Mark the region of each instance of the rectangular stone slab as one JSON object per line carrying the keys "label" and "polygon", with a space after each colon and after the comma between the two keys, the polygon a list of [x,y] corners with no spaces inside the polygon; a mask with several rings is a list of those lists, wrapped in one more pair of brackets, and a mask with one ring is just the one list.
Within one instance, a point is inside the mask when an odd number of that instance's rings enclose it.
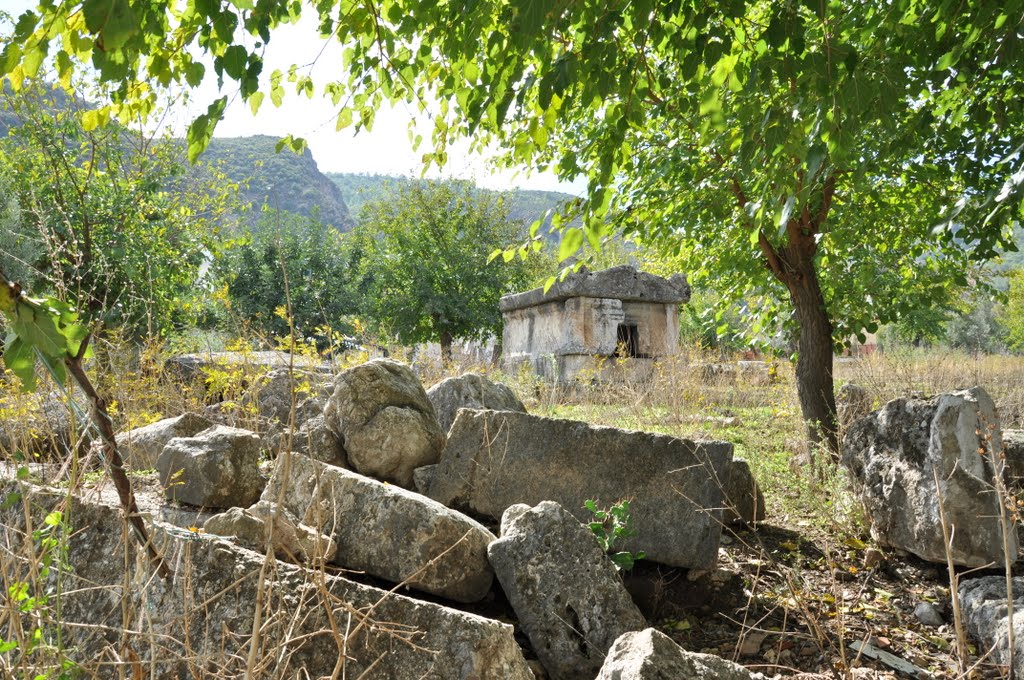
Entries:
{"label": "rectangular stone slab", "polygon": [[[67,505],[67,494],[0,479],[0,540],[13,554],[24,555],[25,502],[30,504],[35,528],[52,508],[62,508],[72,524],[66,559],[74,570],[63,572],[62,614],[64,641],[88,677],[117,677],[113,658],[136,659],[147,677],[242,677],[246,668],[257,603],[262,599],[261,634],[257,656],[257,677],[331,677],[343,648],[347,657],[344,678],[370,677],[403,680],[466,678],[532,680],[533,676],[507,624],[353,582],[342,577],[273,560],[264,565],[265,556],[211,536],[180,529],[158,522],[149,525],[155,542],[177,574],[170,584],[156,576],[125,529],[119,508],[75,498]],[[9,579],[23,579],[29,565],[12,558],[6,563]],[[127,662],[121,668],[130,676],[134,666]],[[135,632],[122,637],[122,627]]]}
{"label": "rectangular stone slab", "polygon": [[583,523],[593,520],[583,503],[590,498],[605,507],[628,498],[636,536],[623,544],[623,549],[646,552],[647,558],[671,566],[704,569],[715,566],[721,530],[722,487],[733,453],[732,443],[708,441],[698,442],[661,435],[593,426],[582,422],[545,418],[521,413],[463,409],[458,412],[439,464],[423,478],[427,495],[444,504],[499,519],[506,508],[519,502],[533,506],[545,500],[557,501]]}

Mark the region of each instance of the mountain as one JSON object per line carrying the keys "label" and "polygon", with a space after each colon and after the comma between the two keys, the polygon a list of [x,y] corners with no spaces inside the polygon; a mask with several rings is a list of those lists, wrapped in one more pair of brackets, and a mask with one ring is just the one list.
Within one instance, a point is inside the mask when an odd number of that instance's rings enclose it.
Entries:
{"label": "mountain", "polygon": [[276,153],[277,137],[261,135],[255,136],[228,138],[214,138],[199,160],[218,167],[230,180],[241,184],[241,195],[257,212],[263,206],[308,216],[318,213],[321,223],[346,231],[354,225],[349,208],[339,188],[320,171],[310,151],[306,148],[301,155],[286,149]]}
{"label": "mountain", "polygon": [[[364,204],[386,198],[390,192],[400,188],[404,184],[415,181],[406,177],[370,174],[338,173],[329,172],[325,175],[336,184],[351,212],[357,219]],[[567,193],[519,189],[506,192],[496,192],[486,189],[478,189],[482,192],[499,193],[504,196],[511,220],[520,222],[527,228],[544,215],[547,210],[557,208],[574,197]],[[548,219],[541,230],[547,233]]]}

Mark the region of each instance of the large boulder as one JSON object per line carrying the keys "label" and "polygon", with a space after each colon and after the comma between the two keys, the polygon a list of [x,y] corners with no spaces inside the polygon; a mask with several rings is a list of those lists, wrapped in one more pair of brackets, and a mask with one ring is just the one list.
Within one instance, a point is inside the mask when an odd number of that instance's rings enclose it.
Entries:
{"label": "large boulder", "polygon": [[616,639],[625,632],[643,629],[648,624],[627,592],[611,560],[601,549],[591,531],[557,503],[544,502],[533,508],[518,504],[507,509],[502,522],[501,537],[489,545],[488,554],[503,589],[534,649],[552,680],[591,680],[600,668],[606,653]]}
{"label": "large boulder", "polygon": [[1002,443],[1005,460],[1007,481],[1011,489],[1018,491],[1024,490],[1024,430],[1016,429],[1008,429],[1002,431]]}
{"label": "large boulder", "polygon": [[[157,549],[170,559],[177,576],[165,581],[154,574],[137,542],[125,536],[123,515],[118,507],[88,501],[10,481],[0,481],[0,512],[0,540],[17,554],[31,554],[31,530],[26,532],[26,507],[38,528],[49,511],[61,508],[74,524],[63,540],[66,548],[53,570],[66,562],[70,568],[62,572],[61,618],[51,625],[60,628],[67,648],[73,648],[83,677],[110,677],[110,659],[125,658],[129,651],[136,669],[156,669],[156,677],[169,678],[208,676],[242,677],[254,661],[259,676],[316,678],[339,677],[402,680],[469,678],[480,680],[534,680],[510,625],[354,582],[336,574],[280,562],[267,563],[265,556],[205,533],[186,531],[157,522],[148,525]],[[5,562],[8,578],[30,581],[29,565],[16,559]],[[254,621],[260,621],[259,637],[252,636]]]}
{"label": "large boulder", "polygon": [[330,392],[330,382],[328,377],[315,371],[284,368],[277,368],[256,379],[245,394],[242,403],[254,405],[260,417],[272,422],[289,423],[294,405],[296,409],[296,426],[300,426],[305,419],[303,411],[297,408],[309,398],[326,398]]}
{"label": "large boulder", "polygon": [[388,359],[377,359],[344,371],[338,375],[324,413],[326,424],[340,438],[350,465],[360,473],[409,488],[413,481],[413,471],[418,467],[437,462],[445,443],[445,436],[439,425],[432,405],[418,379],[408,366]]}
{"label": "large boulder", "polygon": [[487,560],[487,545],[496,537],[479,523],[426,497],[343,469],[325,465],[302,455],[285,454],[279,458],[275,472],[264,493],[264,499],[281,503],[304,523],[332,537],[339,547],[332,562],[345,568],[365,571],[374,576],[461,602],[481,600],[490,590],[494,574]]}
{"label": "large boulder", "polygon": [[867,389],[854,383],[847,383],[838,388],[835,397],[838,423],[846,429],[857,420],[871,413],[873,400]]}
{"label": "large boulder", "polygon": [[754,524],[765,519],[765,502],[763,494],[751,470],[748,461],[736,457],[732,462],[727,473],[723,492],[725,504],[723,518],[726,523],[737,524]]}
{"label": "large boulder", "polygon": [[683,649],[667,636],[652,627],[641,631],[626,633],[616,640],[609,652],[596,680],[751,680],[756,677],[764,677],[759,674],[755,675],[738,664],[713,655],[690,652]]}
{"label": "large boulder", "polygon": [[330,562],[335,556],[337,547],[333,539],[301,523],[290,512],[274,503],[262,500],[249,508],[235,507],[207,519],[202,527],[207,533],[235,538],[242,545],[263,553],[270,545],[279,559],[311,563]]}
{"label": "large boulder", "polygon": [[[1001,575],[961,580],[959,587],[960,605],[966,628],[970,636],[981,643],[981,650],[993,649],[993,661],[1004,665],[1009,663],[1008,629],[1011,624],[1008,614],[1008,595],[1006,577]],[[1014,647],[1013,655],[1014,667],[1010,677],[1024,677],[1024,578],[1015,576],[1012,580]]]}
{"label": "large boulder", "polygon": [[447,378],[427,390],[427,395],[434,407],[442,431],[447,433],[455,419],[458,409],[463,408],[526,412],[526,408],[521,401],[508,386],[491,381],[476,373],[467,373],[460,376]]}
{"label": "large boulder", "polygon": [[217,424],[191,437],[178,437],[169,441],[157,460],[156,466],[167,499],[198,507],[213,508],[248,507],[258,500],[266,482],[259,472],[260,438],[252,432]]}
{"label": "large boulder", "polygon": [[[844,438],[841,461],[854,477],[872,526],[872,535],[882,545],[905,550],[926,560],[945,564],[947,551],[940,519],[940,501],[948,524],[954,527],[951,554],[955,564],[973,567],[1003,562],[1003,538],[999,519],[1000,501],[994,489],[993,454],[1001,440],[998,416],[990,396],[979,387],[926,399],[899,398],[886,404],[882,409],[854,423]],[[1010,551],[1015,559],[1019,547],[1014,532],[1009,532]]]}
{"label": "large boulder", "polygon": [[590,498],[604,508],[629,498],[635,536],[624,541],[623,550],[646,553],[648,559],[674,566],[707,569],[716,563],[721,530],[722,484],[732,458],[733,446],[725,442],[698,442],[661,435],[593,426],[582,422],[545,418],[521,413],[460,409],[439,465],[419,477],[426,494],[444,504],[498,519],[510,505],[522,503],[532,506],[546,500],[556,501],[583,523],[592,519],[583,504]]}
{"label": "large boulder", "polygon": [[119,433],[115,438],[122,457],[127,466],[136,470],[151,469],[155,467],[158,458],[166,445],[171,439],[179,437],[191,437],[211,427],[213,423],[202,415],[188,412],[176,417],[163,419],[145,426]]}

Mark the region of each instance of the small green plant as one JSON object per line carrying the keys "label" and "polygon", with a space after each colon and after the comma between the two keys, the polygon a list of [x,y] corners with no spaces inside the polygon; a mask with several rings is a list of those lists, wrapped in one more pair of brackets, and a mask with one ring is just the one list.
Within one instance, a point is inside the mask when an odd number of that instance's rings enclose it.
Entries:
{"label": "small green plant", "polygon": [[607,509],[599,508],[595,500],[586,500],[583,506],[592,513],[595,520],[589,523],[589,527],[597,539],[600,546],[608,554],[618,570],[631,570],[637,560],[645,559],[645,553],[641,552],[633,553],[626,551],[616,551],[614,546],[621,541],[636,535],[636,531],[632,527],[632,523],[629,508],[630,500],[623,500]]}

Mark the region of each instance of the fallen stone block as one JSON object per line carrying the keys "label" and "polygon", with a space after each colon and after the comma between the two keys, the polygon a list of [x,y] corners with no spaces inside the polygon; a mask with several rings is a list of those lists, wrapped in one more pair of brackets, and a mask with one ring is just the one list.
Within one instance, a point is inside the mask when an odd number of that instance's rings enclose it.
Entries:
{"label": "fallen stone block", "polygon": [[463,408],[526,412],[526,408],[521,401],[508,386],[491,381],[476,373],[467,373],[460,376],[447,378],[427,390],[427,395],[434,407],[442,431],[447,433],[455,419],[458,409]]}
{"label": "fallen stone block", "polygon": [[533,508],[525,505],[514,505],[505,512],[500,538],[490,544],[488,554],[503,589],[533,647],[552,680],[590,680],[600,668],[610,646],[624,632],[645,628],[646,621],[624,587],[612,562],[600,547],[591,531],[557,503],[544,502]]}
{"label": "fallen stone block", "polygon": [[549,499],[561,505],[583,523],[591,519],[583,503],[590,498],[603,508],[629,499],[635,536],[623,542],[623,550],[646,553],[648,559],[673,566],[707,569],[716,564],[721,528],[722,488],[734,448],[727,442],[696,442],[667,436],[592,426],[582,422],[546,418],[520,413],[462,409],[452,427],[448,444],[437,467],[421,476],[429,496],[446,505],[499,519],[507,507],[521,502],[532,506]]}
{"label": "fallen stone block", "polygon": [[268,501],[261,501],[246,509],[236,507],[207,519],[202,528],[208,533],[236,538],[240,544],[264,553],[268,545],[272,546],[275,554],[279,559],[309,563],[331,562],[336,554],[337,546],[333,539],[303,524],[284,508]]}
{"label": "fallen stone block", "polygon": [[116,440],[119,450],[126,465],[132,469],[139,470],[155,468],[157,459],[170,439],[180,437],[191,437],[212,426],[213,422],[199,414],[185,413],[179,416],[162,420],[118,434]]}
{"label": "fallen stone block", "polygon": [[[994,661],[1005,666],[1009,661],[1009,638],[1008,631],[1011,624],[1008,614],[1008,594],[1005,576],[1000,575],[961,580],[959,587],[960,605],[966,628],[970,636],[980,643],[979,655],[992,648]],[[1013,577],[1012,582],[1013,615],[1012,623],[1014,633],[1013,670],[1009,677],[1024,677],[1024,577]]]}
{"label": "fallen stone block", "polygon": [[157,460],[156,465],[167,499],[198,507],[215,508],[248,507],[258,500],[266,481],[259,473],[260,439],[255,433],[217,424],[191,437],[178,437],[170,440]]}
{"label": "fallen stone block", "polygon": [[418,379],[408,366],[391,360],[377,359],[344,371],[336,377],[333,392],[326,405],[324,415],[326,424],[340,439],[350,465],[362,474],[410,488],[413,481],[413,469],[436,462],[445,444],[445,436],[439,425],[432,405]]}
{"label": "fallen stone block", "polygon": [[[116,663],[162,678],[218,676],[243,677],[251,660],[262,677],[272,670],[273,677],[357,677],[403,680],[471,678],[482,680],[534,680],[510,625],[357,583],[333,574],[276,561],[266,562],[265,556],[213,536],[156,523],[148,524],[156,546],[176,572],[168,582],[155,575],[134,539],[128,538],[120,508],[73,498],[69,504],[67,492],[52,492],[7,480],[0,488],[0,543],[14,548],[5,566],[8,578],[28,580],[29,570],[37,567],[20,557],[33,552],[24,548],[26,503],[37,527],[51,510],[61,507],[73,523],[66,532],[68,569],[62,572],[61,618],[52,625],[60,626],[66,648],[73,650],[84,676],[109,678]],[[258,623],[259,637],[253,638],[254,622]]]}
{"label": "fallen stone block", "polygon": [[[999,499],[994,489],[993,451],[1001,440],[998,415],[990,396],[980,387],[937,396],[928,400],[905,398],[890,401],[883,408],[855,422],[844,436],[841,463],[851,472],[872,525],[871,532],[879,544],[905,550],[925,560],[945,564],[947,549],[940,519],[939,502],[949,525],[953,527],[952,558],[957,565],[974,567],[1003,562]],[[1018,546],[1016,535],[1009,536],[1011,554],[1016,558]]]}
{"label": "fallen stone block", "polygon": [[345,568],[364,571],[380,578],[462,602],[475,602],[489,593],[494,573],[487,559],[487,545],[494,540],[493,534],[477,522],[424,496],[339,468],[322,464],[303,455],[284,454],[278,460],[276,469],[263,495],[264,500],[279,502],[304,523],[332,537],[339,546],[333,562]]}
{"label": "fallen stone block", "polygon": [[705,679],[726,680],[751,680],[764,677],[760,674],[753,674],[742,666],[714,655],[690,652],[683,649],[667,636],[653,628],[648,628],[638,632],[628,632],[617,639],[610,650],[596,680],[701,680]]}

